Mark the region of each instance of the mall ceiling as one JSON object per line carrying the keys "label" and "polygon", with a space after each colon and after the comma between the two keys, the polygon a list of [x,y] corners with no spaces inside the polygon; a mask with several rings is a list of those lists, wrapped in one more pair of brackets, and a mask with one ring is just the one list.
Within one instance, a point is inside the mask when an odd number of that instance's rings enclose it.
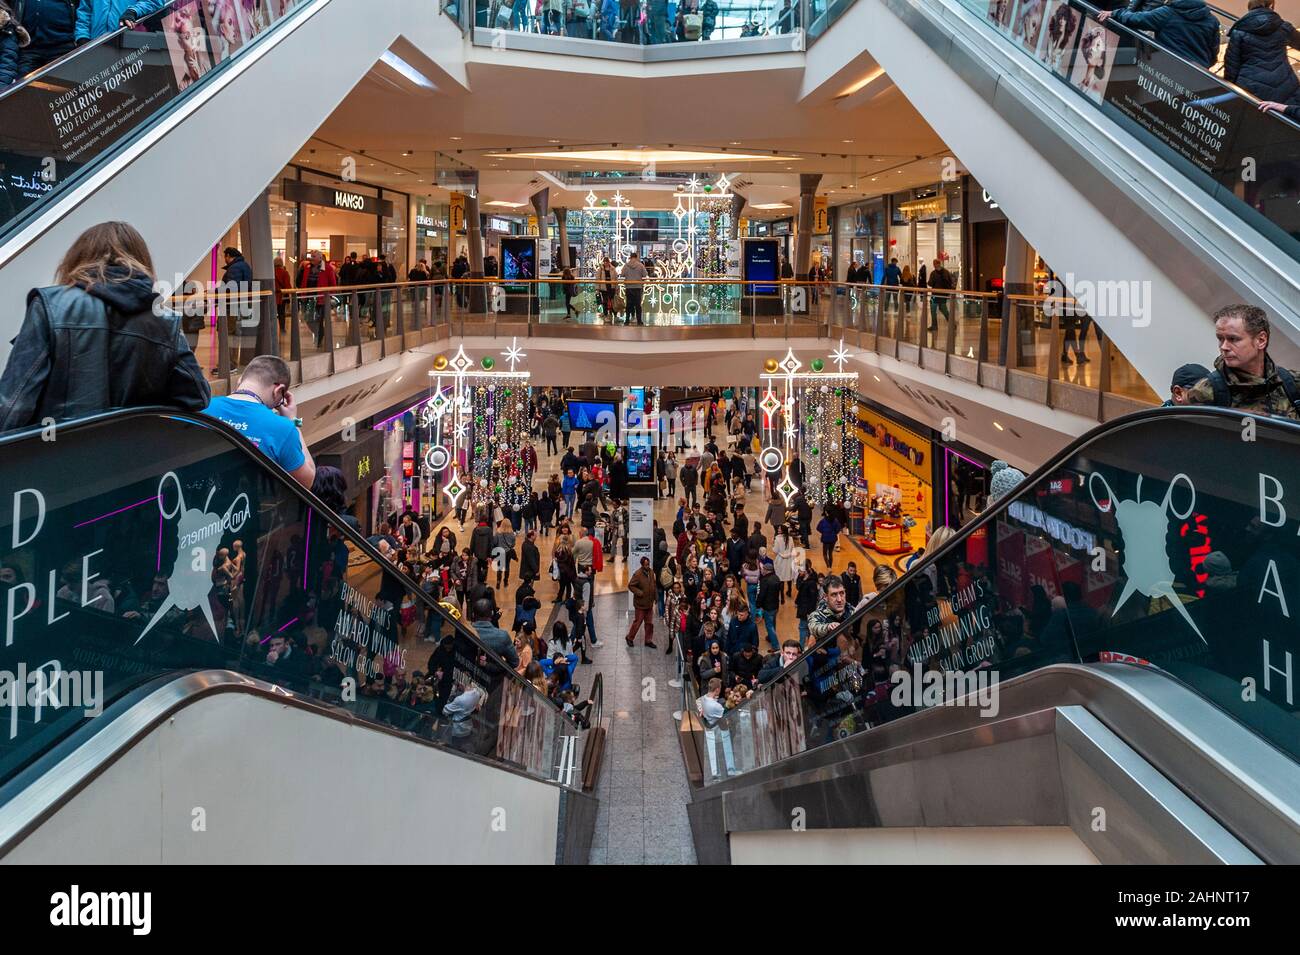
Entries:
{"label": "mall ceiling", "polygon": [[[745,214],[756,219],[788,217],[797,203],[799,173],[823,173],[820,189],[835,205],[938,181],[947,152],[939,138],[891,82],[864,55],[817,90],[804,91],[803,69],[784,67],[781,54],[725,61],[732,71],[704,76],[595,76],[570,72],[571,58],[542,55],[531,62],[555,65],[547,68],[480,62],[469,64],[471,94],[417,89],[379,63],[294,158],[300,164],[337,175],[346,156],[357,159],[356,179],[442,200],[447,192],[436,187],[436,169],[456,165],[479,169],[482,211],[524,210],[532,193],[549,186],[551,206],[582,207],[588,186],[565,189],[554,173],[617,169],[639,175],[647,166],[645,150],[655,150],[653,170],[733,175],[735,188],[750,201]],[[623,193],[638,210],[672,209],[671,186],[622,186]],[[684,162],[674,161],[685,151],[704,155]],[[597,151],[607,155],[568,158]]]}

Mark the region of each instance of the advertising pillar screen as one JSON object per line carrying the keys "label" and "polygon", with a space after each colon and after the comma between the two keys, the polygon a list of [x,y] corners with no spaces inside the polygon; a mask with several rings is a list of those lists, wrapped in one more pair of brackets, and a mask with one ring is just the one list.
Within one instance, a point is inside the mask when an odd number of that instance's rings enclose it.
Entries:
{"label": "advertising pillar screen", "polygon": [[779,262],[778,244],[776,240],[762,239],[751,239],[744,242],[742,264],[745,295],[774,296],[778,294]]}
{"label": "advertising pillar screen", "polygon": [[501,256],[500,265],[502,282],[510,292],[527,292],[536,287],[528,284],[511,284],[519,283],[523,280],[533,280],[538,277],[537,256],[537,242],[535,238],[502,238],[500,244]]}

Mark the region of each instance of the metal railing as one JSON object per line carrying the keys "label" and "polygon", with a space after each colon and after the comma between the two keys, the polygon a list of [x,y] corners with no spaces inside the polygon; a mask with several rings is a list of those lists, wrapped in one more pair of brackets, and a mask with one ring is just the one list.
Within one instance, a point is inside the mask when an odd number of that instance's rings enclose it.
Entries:
{"label": "metal railing", "polygon": [[1066,298],[836,282],[743,282],[735,278],[621,280],[609,284],[588,278],[508,280],[486,278],[268,291],[203,291],[171,298],[171,307],[183,314],[189,342],[215,383],[230,382],[253,355],[273,351],[300,365],[300,380],[314,380],[437,340],[467,336],[571,337],[620,341],[702,338],[839,338],[860,350],[1101,421],[1160,402],[1158,397],[1093,320]]}

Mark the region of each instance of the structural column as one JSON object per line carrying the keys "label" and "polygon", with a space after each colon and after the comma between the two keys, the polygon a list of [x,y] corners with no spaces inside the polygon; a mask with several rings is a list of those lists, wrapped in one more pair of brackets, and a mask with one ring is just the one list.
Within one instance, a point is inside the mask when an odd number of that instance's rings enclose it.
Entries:
{"label": "structural column", "polygon": [[814,208],[816,191],[822,178],[822,174],[800,174],[800,190],[798,228],[794,268],[796,279],[806,280],[810,269],[812,235],[814,227]]}
{"label": "structural column", "polygon": [[733,194],[732,199],[730,222],[730,237],[733,239],[739,238],[739,224],[742,213],[747,201],[746,197],[739,194]]}
{"label": "structural column", "polygon": [[558,263],[561,270],[572,267],[573,263],[569,262],[568,251],[567,218],[567,208],[557,207],[552,210],[556,217],[558,240],[559,244]]}
{"label": "structural column", "polygon": [[[240,218],[239,224],[243,254],[253,273],[256,288],[271,293],[274,289],[274,255],[272,243],[269,200],[269,188],[257,196]],[[240,324],[238,338],[240,354],[236,360],[241,367],[258,354],[280,354],[274,295],[269,295],[264,299],[251,299],[250,304],[260,319],[254,328],[245,329]]]}
{"label": "structural column", "polygon": [[1018,333],[1018,312],[1009,296],[1030,294],[1034,292],[1033,268],[1035,253],[1025,238],[1012,223],[1007,221],[1006,237],[1004,293],[1001,331],[998,351],[999,363],[1005,365],[1009,355],[1015,356],[1019,354],[1019,347],[1009,353],[1011,343],[1009,336]]}
{"label": "structural column", "polygon": [[[481,280],[484,276],[484,258],[482,236],[482,220],[479,209],[478,188],[478,176],[476,171],[473,181],[465,195],[465,226],[470,270],[467,276],[471,279]],[[484,311],[485,301],[485,290],[482,282],[475,282],[469,286],[467,300],[470,311],[480,313]]]}

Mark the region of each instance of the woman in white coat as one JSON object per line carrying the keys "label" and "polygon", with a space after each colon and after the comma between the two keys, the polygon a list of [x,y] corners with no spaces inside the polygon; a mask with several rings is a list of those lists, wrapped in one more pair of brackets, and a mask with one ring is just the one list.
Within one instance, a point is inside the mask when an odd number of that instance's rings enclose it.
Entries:
{"label": "woman in white coat", "polygon": [[774,570],[778,578],[783,584],[786,598],[790,596],[792,583],[797,573],[794,563],[794,554],[797,544],[791,537],[788,529],[782,524],[773,541]]}

